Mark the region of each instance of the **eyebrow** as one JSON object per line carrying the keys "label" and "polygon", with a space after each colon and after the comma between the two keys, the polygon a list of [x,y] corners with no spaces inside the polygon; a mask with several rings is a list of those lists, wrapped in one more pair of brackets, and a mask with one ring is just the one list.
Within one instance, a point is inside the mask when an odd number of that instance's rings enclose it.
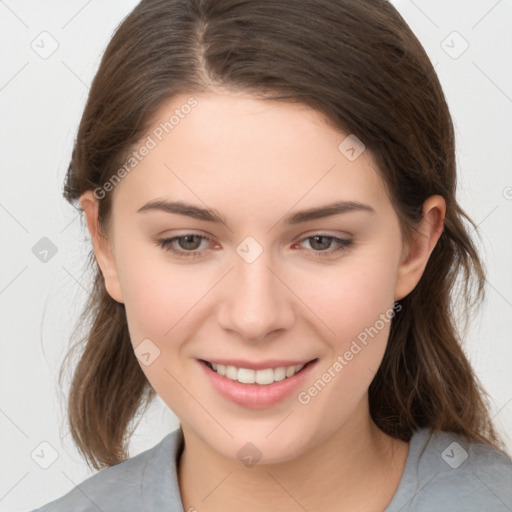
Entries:
{"label": "eyebrow", "polygon": [[[296,212],[284,217],[283,222],[292,225],[327,217],[355,211],[361,211],[375,214],[375,210],[369,205],[356,201],[340,201]],[[187,216],[193,218],[210,222],[226,224],[225,219],[214,210],[207,208],[202,208],[182,201],[170,202],[162,200],[157,200],[149,202],[137,210],[137,212],[154,211],[160,211]]]}

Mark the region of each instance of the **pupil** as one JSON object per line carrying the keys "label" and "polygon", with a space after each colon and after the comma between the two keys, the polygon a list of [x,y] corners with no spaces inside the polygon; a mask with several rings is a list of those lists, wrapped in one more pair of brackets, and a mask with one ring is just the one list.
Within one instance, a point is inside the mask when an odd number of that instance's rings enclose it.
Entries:
{"label": "pupil", "polygon": [[[312,247],[318,249],[328,249],[330,244],[330,240],[328,237],[322,236],[315,236],[313,237],[314,243],[313,241]],[[316,247],[315,246],[320,239],[320,244],[321,246],[323,245],[323,247]],[[321,242],[322,238],[326,242],[323,244]]]}
{"label": "pupil", "polygon": [[[199,236],[195,235],[186,235],[188,236],[181,237],[179,240],[179,245],[184,249],[192,250],[197,249],[198,246],[200,242]],[[196,241],[195,242],[192,240],[196,239]]]}

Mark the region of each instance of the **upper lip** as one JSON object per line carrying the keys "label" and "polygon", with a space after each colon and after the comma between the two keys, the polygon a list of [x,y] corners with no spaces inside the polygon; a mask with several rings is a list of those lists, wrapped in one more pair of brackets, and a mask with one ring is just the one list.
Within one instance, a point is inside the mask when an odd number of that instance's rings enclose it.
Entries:
{"label": "upper lip", "polygon": [[219,359],[215,358],[213,359],[202,359],[203,361],[228,366],[233,366],[237,368],[241,368],[257,370],[264,369],[293,366],[298,365],[304,365],[316,359],[296,360],[279,360],[275,359],[256,362],[238,359]]}

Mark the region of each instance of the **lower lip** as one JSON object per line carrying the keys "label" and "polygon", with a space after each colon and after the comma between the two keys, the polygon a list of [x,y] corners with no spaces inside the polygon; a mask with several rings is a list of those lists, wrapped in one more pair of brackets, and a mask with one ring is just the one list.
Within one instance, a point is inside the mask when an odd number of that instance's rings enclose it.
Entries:
{"label": "lower lip", "polygon": [[245,384],[231,380],[219,374],[210,368],[202,361],[198,361],[215,389],[224,397],[241,406],[249,408],[263,408],[272,406],[280,402],[297,390],[310,373],[317,362],[317,359],[306,364],[301,371],[292,376],[280,381],[268,385],[250,384]]}

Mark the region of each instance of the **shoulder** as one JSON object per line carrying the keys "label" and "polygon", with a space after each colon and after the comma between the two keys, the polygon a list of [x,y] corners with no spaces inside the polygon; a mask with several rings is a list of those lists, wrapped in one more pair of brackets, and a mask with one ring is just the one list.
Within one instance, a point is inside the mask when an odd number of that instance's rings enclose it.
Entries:
{"label": "shoulder", "polygon": [[512,508],[512,459],[508,455],[482,443],[468,443],[458,435],[449,432],[439,431],[435,432],[425,428],[417,431],[411,440],[409,454],[398,490],[386,512],[393,512],[400,509],[420,512],[434,510],[449,510],[453,512],[462,511],[466,512],[487,510],[495,512],[509,512]]}
{"label": "shoulder", "polygon": [[177,429],[168,435],[154,447],[117,465],[102,470],[78,485],[62,497],[32,512],[82,512],[97,511],[108,512],[166,510],[173,512],[182,512],[182,508],[177,481],[176,458],[182,447],[183,439],[181,429]]}

